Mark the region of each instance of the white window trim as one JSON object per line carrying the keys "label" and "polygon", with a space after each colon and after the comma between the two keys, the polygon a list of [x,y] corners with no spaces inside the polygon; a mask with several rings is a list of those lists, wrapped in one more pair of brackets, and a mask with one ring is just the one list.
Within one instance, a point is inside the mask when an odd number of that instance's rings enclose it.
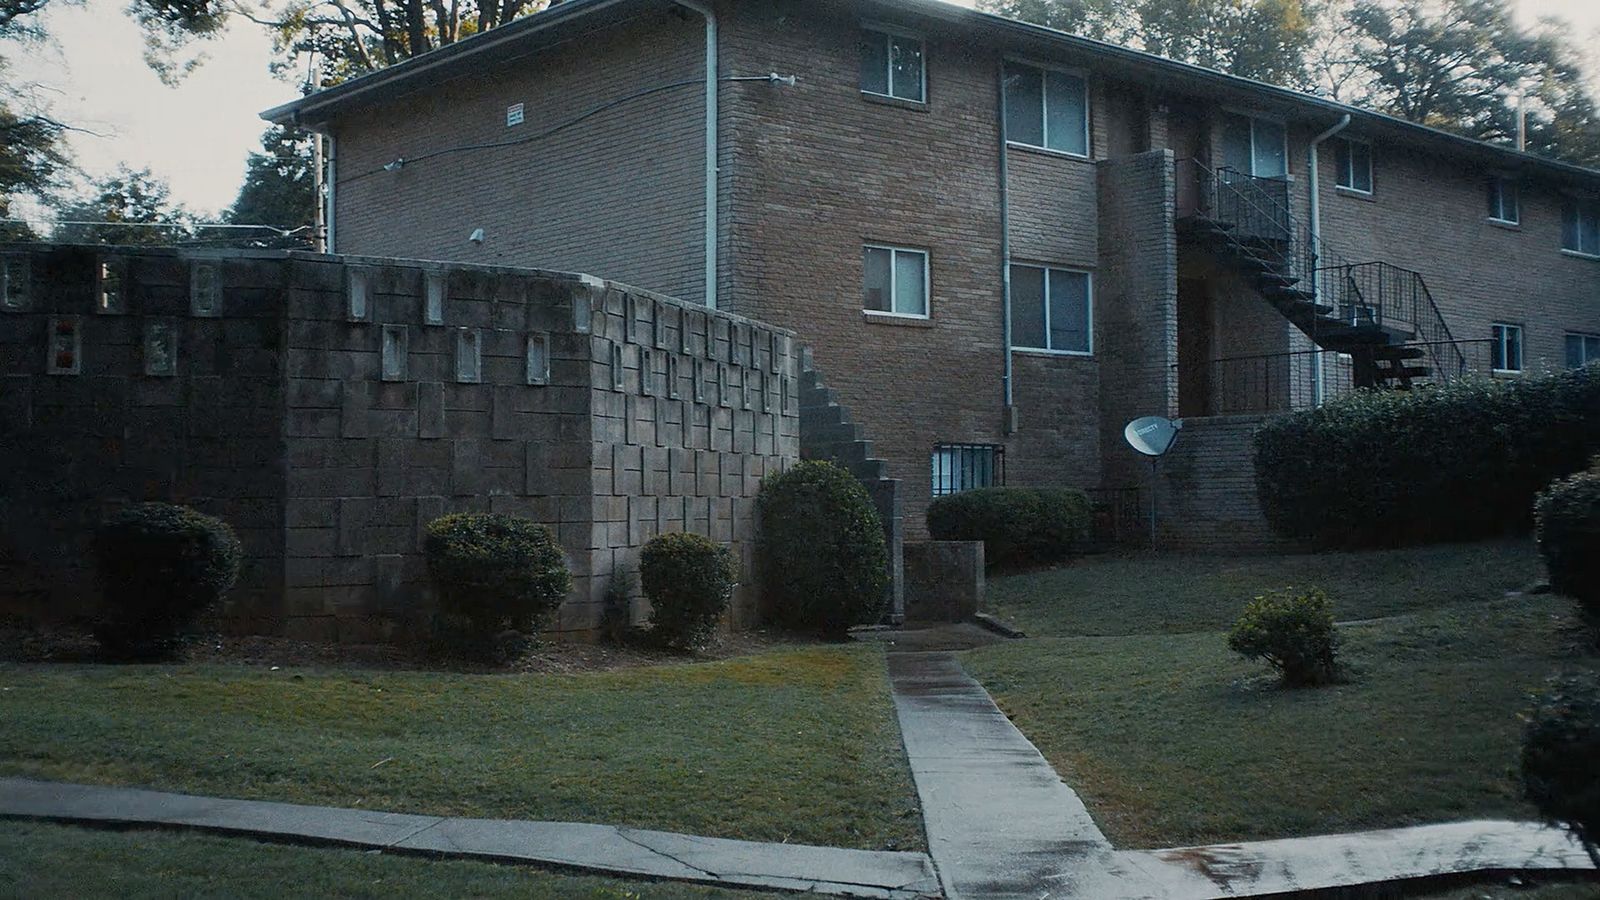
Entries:
{"label": "white window trim", "polygon": [[[1506,176],[1490,175],[1491,184],[1495,187],[1500,207],[1503,211],[1506,204],[1503,186],[1508,182],[1515,183],[1514,179]],[[1500,225],[1511,225],[1520,226],[1520,200],[1521,194],[1520,187],[1517,191],[1516,218],[1504,218],[1491,215],[1486,216],[1487,221]]]}
{"label": "white window trim", "polygon": [[[1587,340],[1591,339],[1596,340],[1600,340],[1600,333],[1576,331],[1565,331],[1563,335],[1563,362],[1565,355],[1565,343],[1568,338],[1577,337]],[[1587,355],[1585,350],[1585,359],[1581,365],[1587,365],[1592,362],[1600,361],[1600,354],[1591,359]]]}
{"label": "white window trim", "polygon": [[920,69],[920,99],[912,99],[894,95],[894,67],[892,57],[892,47],[886,47],[886,60],[888,92],[879,92],[861,88],[860,93],[869,96],[883,98],[897,102],[921,105],[926,105],[928,96],[927,81],[928,54],[925,36],[917,32],[875,21],[863,21],[859,23],[860,30],[879,33],[888,36],[914,40],[921,46],[922,62]]}
{"label": "white window trim", "polygon": [[[875,249],[891,251],[889,297],[891,308],[896,296],[897,267],[893,253],[915,253],[921,255],[923,264],[923,313],[919,314],[867,309],[863,306],[863,312],[870,316],[923,320],[931,319],[931,255],[928,250],[914,247],[872,243],[865,243],[862,250]],[[863,284],[865,279],[865,274],[863,270]]]}
{"label": "white window trim", "polygon": [[1519,361],[1520,367],[1515,369],[1507,368],[1498,368],[1491,366],[1492,373],[1509,375],[1522,374],[1526,368],[1526,355],[1525,330],[1521,324],[1495,321],[1491,323],[1491,329],[1492,341],[1499,346],[1491,348],[1491,360],[1495,350],[1499,350],[1504,357],[1504,349],[1501,337],[1494,336],[1497,329],[1514,329],[1518,335]]}
{"label": "white window trim", "polygon": [[1045,338],[1050,340],[1050,270],[1084,274],[1086,290],[1086,327],[1088,342],[1088,350],[1074,350],[1039,347],[1014,346],[1010,349],[1016,353],[1046,356],[1092,357],[1095,352],[1095,333],[1094,324],[1095,296],[1094,273],[1089,270],[1069,266],[1021,261],[1012,261],[1011,267],[1025,267],[1041,269],[1045,272],[1044,294]]}
{"label": "white window trim", "polygon": [[[1222,107],[1224,115],[1230,114],[1244,118],[1250,123],[1251,150],[1250,155],[1251,172],[1247,173],[1250,177],[1271,178],[1281,178],[1292,183],[1293,177],[1289,147],[1289,131],[1287,119],[1281,116],[1256,112],[1234,107]],[[1279,126],[1283,136],[1282,146],[1285,170],[1282,176],[1261,176],[1256,173],[1256,134],[1255,125],[1257,121],[1270,122]]]}
{"label": "white window trim", "polygon": [[[1351,138],[1342,138],[1347,148],[1346,153],[1347,159],[1352,165],[1350,173],[1353,182],[1353,157],[1349,152],[1348,148],[1358,144],[1366,148],[1367,170],[1367,181],[1372,187],[1364,189],[1347,184],[1341,184],[1339,180],[1347,174],[1343,172],[1336,172],[1335,187],[1339,190],[1364,196],[1373,196],[1375,189],[1375,175],[1372,157],[1372,142]],[[1285,158],[1287,161],[1287,128],[1285,128]],[[1335,161],[1337,165],[1338,154],[1336,152]]]}
{"label": "white window trim", "polygon": [[[1083,132],[1085,152],[1081,153],[1013,139],[1007,134],[1007,146],[1044,152],[1074,159],[1085,160],[1092,159],[1092,130],[1091,85],[1087,70],[1050,64],[1027,58],[1006,56],[1003,61],[1007,65],[1017,65],[1036,69],[1041,71],[1041,112],[1042,138],[1047,141],[1050,132],[1048,118],[1048,84],[1042,73],[1053,72],[1078,78],[1083,83]],[[1006,86],[1002,82],[1002,95]]]}
{"label": "white window trim", "polygon": [[[1560,225],[1564,233],[1566,225],[1566,217],[1565,202],[1573,203],[1578,214],[1578,237],[1581,246],[1583,212],[1586,205],[1594,212],[1596,219],[1600,221],[1600,200],[1581,196],[1567,195],[1564,199]],[[1593,260],[1600,260],[1600,252],[1592,252],[1568,247],[1563,243],[1560,249],[1563,254],[1579,258]]]}

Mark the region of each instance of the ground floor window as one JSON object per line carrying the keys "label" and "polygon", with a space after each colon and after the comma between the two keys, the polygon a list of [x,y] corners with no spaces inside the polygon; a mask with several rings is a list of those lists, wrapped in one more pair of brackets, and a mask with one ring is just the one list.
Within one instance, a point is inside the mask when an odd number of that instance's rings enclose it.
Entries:
{"label": "ground floor window", "polygon": [[923,251],[897,247],[867,245],[864,249],[864,308],[870,312],[919,318],[928,318],[928,255]]}
{"label": "ground floor window", "polygon": [[1600,335],[1591,334],[1569,333],[1565,336],[1566,360],[1568,367],[1577,368],[1593,362],[1600,361]]}
{"label": "ground floor window", "polygon": [[1492,326],[1491,364],[1492,370],[1506,372],[1520,372],[1523,368],[1523,335],[1522,326],[1495,322]]}
{"label": "ground floor window", "polygon": [[1092,313],[1091,280],[1088,272],[1013,263],[1011,270],[1012,344],[1014,348],[1080,354],[1092,353]]}
{"label": "ground floor window", "polygon": [[932,492],[934,496],[942,496],[976,488],[999,486],[1005,484],[1004,449],[1003,445],[981,444],[936,444],[931,454]]}

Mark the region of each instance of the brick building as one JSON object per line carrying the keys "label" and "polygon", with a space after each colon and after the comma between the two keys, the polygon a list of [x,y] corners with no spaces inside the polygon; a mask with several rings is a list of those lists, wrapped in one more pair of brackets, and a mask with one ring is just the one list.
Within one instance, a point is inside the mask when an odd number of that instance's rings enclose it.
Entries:
{"label": "brick building", "polygon": [[[1189,432],[1188,458],[1203,459],[1212,433],[1238,473],[1249,431],[1237,417],[1304,405],[1361,385],[1402,386],[1487,371],[1506,376],[1600,358],[1600,174],[1306,95],[950,5],[919,0],[569,0],[538,15],[267,112],[268,119],[310,127],[331,136],[329,235],[334,252],[560,268],[619,279],[793,330],[902,488],[907,535],[917,536],[931,495],[992,482],[1119,488],[1142,483],[1144,471],[1119,437],[1124,422],[1144,413],[1224,420]],[[1186,490],[1212,486],[1192,520],[1223,536],[1255,515],[1244,482],[1190,466]]]}

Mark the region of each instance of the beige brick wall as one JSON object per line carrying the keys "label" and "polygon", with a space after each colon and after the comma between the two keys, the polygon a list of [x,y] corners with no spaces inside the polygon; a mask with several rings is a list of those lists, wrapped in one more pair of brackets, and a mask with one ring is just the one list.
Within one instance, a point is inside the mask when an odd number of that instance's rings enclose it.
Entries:
{"label": "beige brick wall", "polygon": [[[403,99],[343,115],[334,125],[337,153],[335,239],[338,252],[580,271],[644,286],[692,301],[704,297],[704,89],[702,20],[661,12],[588,41],[549,49],[467,77],[421,87]],[[623,103],[546,137],[516,146],[480,149],[423,159],[424,155],[453,147],[527,138],[642,89],[679,81],[690,84]],[[524,103],[524,124],[506,127],[506,107]],[[400,156],[412,161],[393,173],[381,168]],[[477,227],[485,230],[481,246],[467,240]]]}

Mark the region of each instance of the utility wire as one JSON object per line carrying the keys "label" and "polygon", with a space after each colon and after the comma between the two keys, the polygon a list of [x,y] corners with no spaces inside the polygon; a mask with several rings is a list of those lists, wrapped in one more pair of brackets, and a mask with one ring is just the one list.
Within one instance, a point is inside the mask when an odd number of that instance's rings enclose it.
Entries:
{"label": "utility wire", "polygon": [[93,220],[40,219],[34,220],[18,218],[0,218],[0,224],[41,225],[58,226],[63,225],[144,228],[168,228],[201,230],[224,229],[264,230],[271,231],[281,237],[292,236],[301,232],[312,230],[313,226],[305,225],[287,229],[276,226],[256,224],[186,223],[159,223]]}
{"label": "utility wire", "polygon": [[[665,91],[705,83],[705,78],[694,78],[653,86],[593,107],[568,120],[535,133],[505,140],[456,146],[433,151],[414,157],[400,157],[384,166],[349,176],[335,182],[335,186],[342,186],[387,171],[395,171],[412,164],[447,155],[478,150],[494,149],[530,143],[550,136],[618,106]],[[759,76],[726,76],[719,78],[718,82],[743,82],[762,81],[777,84],[794,85],[795,76],[781,76],[773,73]]]}

